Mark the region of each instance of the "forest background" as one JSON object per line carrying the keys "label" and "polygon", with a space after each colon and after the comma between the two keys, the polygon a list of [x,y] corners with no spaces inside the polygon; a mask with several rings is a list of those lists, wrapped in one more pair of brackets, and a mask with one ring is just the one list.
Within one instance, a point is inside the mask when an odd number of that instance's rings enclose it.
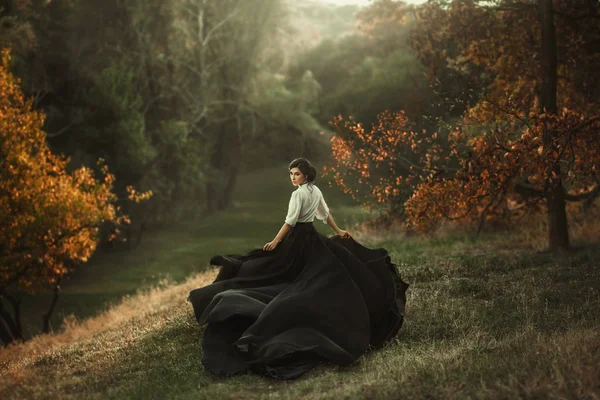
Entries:
{"label": "forest background", "polygon": [[[417,245],[436,249],[436,242],[418,242],[443,235],[458,239],[500,242],[498,234],[521,238],[528,253],[583,251],[597,242],[600,153],[599,81],[600,39],[598,1],[584,0],[430,1],[419,6],[391,0],[371,1],[367,7],[320,2],[212,0],[141,1],[11,0],[0,2],[0,47],[4,48],[2,71],[2,232],[0,283],[0,338],[6,344],[65,329],[120,302],[123,297],[158,284],[178,283],[202,270],[213,252],[228,253],[255,246],[259,230],[269,241],[288,200],[286,163],[302,155],[322,167],[319,179],[338,219],[368,242],[388,230],[391,240],[416,240]],[[581,274],[589,274],[597,254],[586,255]],[[589,307],[599,300],[597,291],[586,297]]]}
{"label": "forest background", "polygon": [[[257,3],[196,1],[156,2],[58,2],[7,2],[2,8],[2,46],[12,49],[8,68],[19,80],[24,97],[32,99],[31,109],[43,111],[45,140],[51,152],[70,157],[66,168],[72,171],[84,166],[101,173],[96,161],[102,159],[114,177],[112,190],[123,213],[132,223],[120,225],[121,234],[113,241],[104,227],[96,234],[101,252],[127,251],[136,247],[148,230],[159,230],[182,221],[201,220],[212,213],[232,208],[232,193],[240,173],[253,173],[303,156],[323,164],[330,157],[333,132],[328,122],[338,114],[351,115],[369,124],[380,110],[408,108],[422,122],[435,95],[423,77],[418,59],[409,52],[409,26],[400,23],[389,35],[394,44],[387,48],[372,45],[381,41],[358,30],[357,5],[338,6],[319,2],[296,3],[271,0]],[[63,275],[76,268],[72,265],[53,278],[31,277],[57,293]],[[10,312],[21,293],[15,294],[12,281],[4,288],[2,300]],[[141,202],[129,202],[127,187],[135,187],[138,192],[152,192],[152,196]],[[25,308],[23,336],[39,330],[28,325],[27,299],[19,306]],[[256,189],[269,190],[258,174]],[[49,321],[34,323],[49,330]],[[65,259],[62,264],[76,264],[73,259]]]}

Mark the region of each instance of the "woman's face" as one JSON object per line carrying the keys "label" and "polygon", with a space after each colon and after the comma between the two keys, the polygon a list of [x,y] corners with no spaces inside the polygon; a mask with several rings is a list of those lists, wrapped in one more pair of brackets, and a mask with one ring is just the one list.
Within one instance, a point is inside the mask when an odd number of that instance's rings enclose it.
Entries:
{"label": "woman's face", "polygon": [[291,169],[290,170],[290,178],[294,186],[297,186],[303,183],[306,179],[305,175],[301,172],[299,168],[295,167]]}

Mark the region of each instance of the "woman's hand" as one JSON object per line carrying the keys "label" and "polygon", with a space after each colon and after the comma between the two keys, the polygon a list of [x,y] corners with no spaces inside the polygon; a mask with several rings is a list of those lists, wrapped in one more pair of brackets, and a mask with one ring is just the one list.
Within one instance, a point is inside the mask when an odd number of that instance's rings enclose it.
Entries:
{"label": "woman's hand", "polygon": [[278,244],[278,242],[274,241],[272,241],[267,243],[263,246],[263,250],[270,251],[274,249]]}
{"label": "woman's hand", "polygon": [[348,232],[343,230],[339,230],[336,234],[342,238],[351,238],[352,236]]}

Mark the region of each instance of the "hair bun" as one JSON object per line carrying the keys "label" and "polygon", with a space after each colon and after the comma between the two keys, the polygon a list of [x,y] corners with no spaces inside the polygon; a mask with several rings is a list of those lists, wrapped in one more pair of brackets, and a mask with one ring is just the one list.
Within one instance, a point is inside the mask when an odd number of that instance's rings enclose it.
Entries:
{"label": "hair bun", "polygon": [[307,159],[303,158],[297,158],[290,163],[289,168],[290,170],[296,166],[306,177],[309,182],[313,182],[316,178],[317,174],[317,170]]}

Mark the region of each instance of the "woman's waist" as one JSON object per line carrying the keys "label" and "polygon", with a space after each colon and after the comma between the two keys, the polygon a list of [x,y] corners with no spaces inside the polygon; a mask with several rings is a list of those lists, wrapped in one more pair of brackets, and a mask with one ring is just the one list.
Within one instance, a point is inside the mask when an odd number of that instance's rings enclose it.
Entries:
{"label": "woman's waist", "polygon": [[312,232],[316,231],[316,229],[311,221],[306,221],[304,222],[296,222],[296,223],[288,233],[287,237],[294,237],[298,235],[299,233],[304,232]]}

